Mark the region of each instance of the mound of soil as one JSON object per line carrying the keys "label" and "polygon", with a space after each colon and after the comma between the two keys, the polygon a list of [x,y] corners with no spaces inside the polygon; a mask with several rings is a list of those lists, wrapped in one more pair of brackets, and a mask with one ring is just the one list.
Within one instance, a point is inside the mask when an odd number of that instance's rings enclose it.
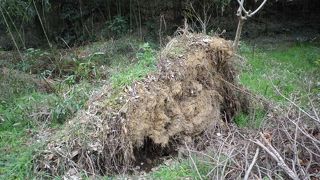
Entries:
{"label": "mound of soil", "polygon": [[158,62],[158,71],[124,89],[122,93],[114,101],[114,94],[111,86],[105,86],[100,92],[96,92],[88,103],[87,109],[79,113],[76,118],[70,121],[63,130],[59,132],[49,141],[45,151],[41,152],[35,162],[37,170],[56,175],[77,173],[81,170],[95,174],[103,174],[124,173],[131,169],[142,159],[148,160],[152,156],[159,156],[173,152],[174,147],[199,135],[209,127],[221,124],[225,121],[231,120],[236,113],[247,105],[241,96],[232,88],[235,84],[235,71],[233,67],[233,54],[231,43],[221,38],[190,34],[185,34],[173,39],[161,53]]}

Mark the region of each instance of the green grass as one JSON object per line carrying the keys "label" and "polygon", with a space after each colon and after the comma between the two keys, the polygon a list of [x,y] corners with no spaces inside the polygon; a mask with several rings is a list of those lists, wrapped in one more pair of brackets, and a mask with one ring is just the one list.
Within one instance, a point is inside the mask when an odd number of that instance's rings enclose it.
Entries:
{"label": "green grass", "polygon": [[275,92],[274,86],[278,87],[282,94],[288,97],[294,94],[302,96],[306,95],[308,91],[307,85],[305,79],[317,81],[320,80],[320,66],[317,65],[317,62],[320,58],[320,47],[314,44],[295,44],[284,47],[274,45],[273,48],[256,49],[254,55],[252,50],[247,46],[242,46],[241,50],[241,54],[245,56],[248,61],[248,65],[244,70],[240,77],[241,83],[254,92],[281,103],[285,99]]}
{"label": "green grass", "polygon": [[36,143],[32,144],[28,144],[28,139],[29,141],[30,136],[25,129],[19,128],[7,130],[4,131],[2,129],[0,132],[0,179],[29,179],[32,173],[32,165],[33,151],[36,147]]}
{"label": "green grass", "polygon": [[135,81],[139,80],[143,78],[149,73],[155,70],[156,68],[155,59],[156,61],[155,54],[155,50],[153,50],[147,42],[140,47],[140,52],[137,53],[136,57],[138,61],[135,64],[126,66],[123,64],[120,65],[118,70],[117,71],[112,73],[111,79],[111,83],[114,88],[120,88],[124,86],[129,85]]}
{"label": "green grass", "polygon": [[[83,108],[84,104],[88,98],[88,91],[93,88],[87,82],[70,87],[64,86],[60,93],[61,97],[58,97],[54,94],[46,94],[34,91],[28,94],[23,93],[19,96],[17,95],[7,100],[6,103],[0,104],[0,179],[30,179],[32,175],[32,161],[36,149],[41,146],[42,141],[36,142],[33,136],[39,134],[43,133],[41,127],[49,128],[61,126],[65,120],[72,117],[79,109]],[[50,114],[49,116],[42,116],[41,113]]]}
{"label": "green grass", "polygon": [[[296,96],[300,97],[301,102],[307,101],[307,95],[309,92],[308,88],[310,80],[316,82],[320,82],[320,67],[317,62],[320,58],[320,47],[315,44],[309,44],[293,44],[284,46],[280,44],[262,48],[256,48],[254,53],[253,48],[245,44],[241,48],[241,53],[247,60],[247,64],[240,76],[240,82],[246,87],[253,92],[263,96],[272,101],[279,103],[286,103],[286,99],[276,92],[275,87],[277,87],[283,95],[289,98]],[[240,128],[259,128],[263,121],[266,113],[261,109],[257,108],[252,110],[249,114],[244,114],[242,113],[236,116],[234,121]],[[313,87],[311,84],[311,90]]]}
{"label": "green grass", "polygon": [[[152,173],[151,172],[150,178],[153,179],[169,180],[174,179],[200,179],[198,174],[191,160],[192,159],[185,159],[181,160],[177,160],[172,163],[174,164],[168,165],[164,165],[160,166],[158,170]],[[201,176],[202,179],[207,179],[209,178],[205,176],[214,168],[212,164],[203,161],[196,157],[193,157],[193,159]]]}
{"label": "green grass", "polygon": [[32,101],[30,96],[29,102],[20,99],[16,101],[22,104],[10,104],[5,107],[0,105],[0,115],[2,120],[0,124],[0,179],[17,179],[28,178],[30,174],[32,166],[31,164],[32,158],[32,154],[33,148],[36,143],[32,144],[28,139],[31,138],[30,131],[34,128],[32,120],[27,118],[25,114],[26,108],[28,108]]}
{"label": "green grass", "polygon": [[119,95],[123,92],[123,88],[130,85],[134,82],[142,79],[152,72],[156,70],[156,51],[147,43],[143,43],[140,47],[138,51],[135,56],[135,61],[130,63],[127,56],[115,56],[121,60],[113,62],[110,67],[111,68],[110,75],[110,83],[113,89],[112,88],[111,96],[105,100],[104,104],[107,106],[111,106],[115,107],[119,105],[117,102]]}
{"label": "green grass", "polygon": [[261,126],[263,122],[266,115],[266,113],[264,110],[260,109],[254,109],[253,111],[248,114],[241,113],[237,115],[234,119],[234,121],[237,125],[238,127],[243,128],[250,128],[259,129]]}
{"label": "green grass", "polygon": [[[32,160],[36,149],[38,149],[42,142],[35,142],[33,136],[41,131],[40,127],[53,128],[61,127],[66,120],[70,118],[79,110],[83,108],[92,90],[100,86],[98,83],[91,82],[91,75],[98,67],[103,65],[108,67],[106,73],[109,77],[114,88],[118,90],[127,85],[146,76],[149,72],[156,69],[155,62],[156,51],[146,43],[139,47],[140,42],[133,38],[127,39],[120,38],[111,44],[107,43],[108,45],[96,43],[92,47],[88,46],[81,50],[88,54],[92,54],[82,60],[75,72],[66,76],[57,83],[55,88],[58,92],[49,94],[38,92],[36,85],[32,81],[29,76],[26,77],[24,73],[14,70],[15,76],[10,73],[5,76],[0,76],[0,179],[31,179],[33,174],[32,171]],[[35,61],[36,56],[30,56],[29,61]],[[100,76],[95,76],[93,81],[99,81]],[[51,116],[37,116],[42,113],[48,114]]]}

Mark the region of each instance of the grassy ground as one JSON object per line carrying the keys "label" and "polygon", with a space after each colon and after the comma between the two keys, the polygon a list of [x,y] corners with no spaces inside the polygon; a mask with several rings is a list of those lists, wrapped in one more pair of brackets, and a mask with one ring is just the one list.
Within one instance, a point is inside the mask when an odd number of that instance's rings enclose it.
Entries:
{"label": "grassy ground", "polygon": [[[90,95],[90,92],[100,86],[101,82],[110,82],[115,89],[120,89],[134,81],[142,78],[151,71],[155,69],[155,58],[156,52],[149,43],[144,43],[137,39],[132,37],[124,37],[117,40],[113,40],[106,42],[99,42],[85,47],[81,47],[67,53],[64,58],[65,63],[58,62],[55,56],[57,50],[53,50],[48,52],[41,50],[30,49],[25,52],[26,59],[23,63],[9,64],[5,61],[1,61],[1,65],[9,69],[8,75],[0,76],[0,179],[32,179],[32,160],[36,149],[40,147],[50,132],[62,127],[66,120],[72,118],[77,111],[83,108]],[[42,77],[55,78],[54,88],[56,92],[46,93],[39,90],[33,80]],[[42,66],[47,59],[50,59],[51,66]],[[36,73],[31,78],[30,72]],[[15,76],[11,76],[14,71]]]}
{"label": "grassy ground", "polygon": [[[149,175],[150,178],[153,179],[169,180],[174,179],[207,179],[210,172],[214,167],[213,165],[200,159],[201,158],[193,157],[193,158],[195,162],[194,163],[189,159],[176,160],[172,163],[169,165],[162,165],[154,172]],[[197,167],[199,174],[197,172],[194,167]]]}
{"label": "grassy ground", "polygon": [[243,84],[251,90],[268,98],[278,101],[282,101],[284,99],[274,92],[274,85],[278,87],[285,96],[292,96],[293,94],[305,96],[309,91],[308,87],[304,86],[310,83],[311,87],[309,88],[313,88],[313,86],[319,78],[319,73],[320,47],[313,44],[298,44],[288,44],[287,46],[279,45],[275,45],[268,47],[260,48],[256,48],[254,53],[253,47],[245,46],[241,49],[242,53],[248,60],[248,64],[241,75],[241,83]]}
{"label": "grassy ground", "polygon": [[[244,44],[241,48],[241,55],[247,59],[247,63],[244,68],[240,76],[240,82],[252,92],[264,97],[268,100],[273,101],[279,104],[286,104],[287,102],[282,95],[288,98],[293,98],[299,101],[302,105],[308,102],[308,96],[312,94],[318,94],[320,91],[318,83],[320,82],[320,66],[319,62],[320,58],[320,47],[318,44],[306,43],[303,44],[299,43],[286,43],[282,44],[272,44],[255,47]],[[262,124],[265,113],[262,108],[253,108],[253,112],[249,115],[240,114],[234,121],[241,127],[251,127],[258,128]],[[276,88],[278,88],[281,94],[277,92]]]}
{"label": "grassy ground", "polygon": [[[96,43],[91,46],[83,47],[74,52],[73,57],[84,55],[76,66],[74,74],[65,74],[59,77],[58,94],[39,92],[32,83],[27,83],[18,79],[4,79],[0,76],[0,175],[0,179],[30,179],[32,175],[32,158],[34,154],[34,150],[41,146],[41,139],[36,137],[45,129],[53,130],[62,126],[63,122],[72,117],[75,112],[83,107],[90,94],[90,90],[97,86],[96,81],[107,80],[117,89],[143,77],[155,68],[155,57],[156,51],[150,45],[131,38],[123,38],[119,40],[106,43]],[[247,62],[240,76],[240,82],[253,92],[264,96],[268,99],[280,103],[285,103],[284,98],[275,92],[273,85],[278,87],[283,94],[289,97],[302,97],[301,102],[310,92],[315,94],[320,93],[319,83],[320,79],[320,46],[316,44],[280,44],[254,48],[249,45],[242,45],[241,54],[247,58]],[[198,179],[199,175],[195,170],[194,164],[188,159],[177,159],[173,163],[161,165],[158,170],[149,174],[150,178],[157,179]],[[263,121],[266,112],[260,108],[253,108],[253,112],[249,115],[241,114],[236,117],[235,121],[239,127],[248,128],[258,128]],[[194,157],[200,176],[205,179],[207,175],[214,166]],[[24,69],[29,73],[31,66],[25,66]],[[34,62],[35,55],[28,57]]]}
{"label": "grassy ground", "polygon": [[65,94],[65,98],[61,97],[63,93],[61,92],[60,98],[53,94],[45,94],[34,90],[34,92],[15,97],[11,99],[7,99],[6,104],[0,106],[0,116],[1,120],[0,131],[0,179],[17,179],[30,178],[32,166],[32,159],[34,152],[42,143],[41,139],[47,135],[45,131],[61,126],[64,121],[69,118],[79,109],[81,109],[88,98],[88,94],[89,90],[87,85],[78,85],[63,91]]}

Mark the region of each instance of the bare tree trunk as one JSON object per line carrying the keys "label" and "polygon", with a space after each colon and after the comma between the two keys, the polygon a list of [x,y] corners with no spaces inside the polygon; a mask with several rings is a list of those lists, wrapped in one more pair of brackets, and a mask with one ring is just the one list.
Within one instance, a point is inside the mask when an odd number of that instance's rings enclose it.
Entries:
{"label": "bare tree trunk", "polygon": [[52,44],[51,44],[46,32],[43,22],[39,13],[36,5],[34,0],[32,1],[37,15],[41,25],[42,29],[47,41],[50,48],[52,48]]}
{"label": "bare tree trunk", "polygon": [[233,45],[233,50],[236,52],[238,50],[240,39],[241,34],[243,26],[244,23],[246,19],[251,17],[255,15],[258,11],[260,11],[267,1],[268,0],[264,0],[260,5],[260,6],[253,11],[249,10],[248,12],[244,7],[244,1],[246,0],[237,0],[239,4],[239,7],[237,13],[238,18],[239,16],[239,20],[237,29],[235,39]]}
{"label": "bare tree trunk", "polygon": [[243,26],[245,21],[245,19],[241,17],[239,17],[239,20],[236,33],[234,41],[233,46],[234,51],[237,51],[238,49],[241,35]]}

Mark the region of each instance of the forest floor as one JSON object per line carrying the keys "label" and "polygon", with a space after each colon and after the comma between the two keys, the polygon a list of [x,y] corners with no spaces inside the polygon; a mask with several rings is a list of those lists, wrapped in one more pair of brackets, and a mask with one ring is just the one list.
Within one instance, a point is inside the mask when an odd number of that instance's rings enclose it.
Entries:
{"label": "forest floor", "polygon": [[[85,107],[90,96],[104,84],[109,83],[116,89],[120,89],[134,81],[142,78],[150,72],[154,71],[154,59],[159,48],[155,44],[146,43],[132,37],[124,37],[117,40],[111,40],[107,42],[98,42],[83,47],[67,50],[46,50],[29,49],[23,54],[26,60],[22,62],[13,60],[16,55],[1,51],[0,68],[0,179],[34,179],[33,162],[36,150],[43,146],[48,137],[54,132],[62,128],[65,122],[74,117],[77,111]],[[298,41],[290,42],[285,42],[255,44],[243,42],[239,53],[244,57],[243,62],[239,65],[242,70],[238,78],[241,83],[253,93],[260,96],[278,106],[285,105],[290,106],[288,99],[298,101],[302,107],[309,105],[310,97],[320,98],[320,44],[315,42],[302,42]],[[137,176],[158,179],[207,179],[216,166],[192,155],[188,158],[179,156],[171,157],[166,157],[163,163],[148,173],[137,174]],[[252,130],[259,131],[263,125],[268,123],[268,113],[259,107],[253,107],[251,114],[240,114],[235,117],[234,124],[241,130]],[[149,64],[146,69],[145,63]],[[58,179],[63,177],[54,177]],[[39,61],[43,61],[42,65]]]}

